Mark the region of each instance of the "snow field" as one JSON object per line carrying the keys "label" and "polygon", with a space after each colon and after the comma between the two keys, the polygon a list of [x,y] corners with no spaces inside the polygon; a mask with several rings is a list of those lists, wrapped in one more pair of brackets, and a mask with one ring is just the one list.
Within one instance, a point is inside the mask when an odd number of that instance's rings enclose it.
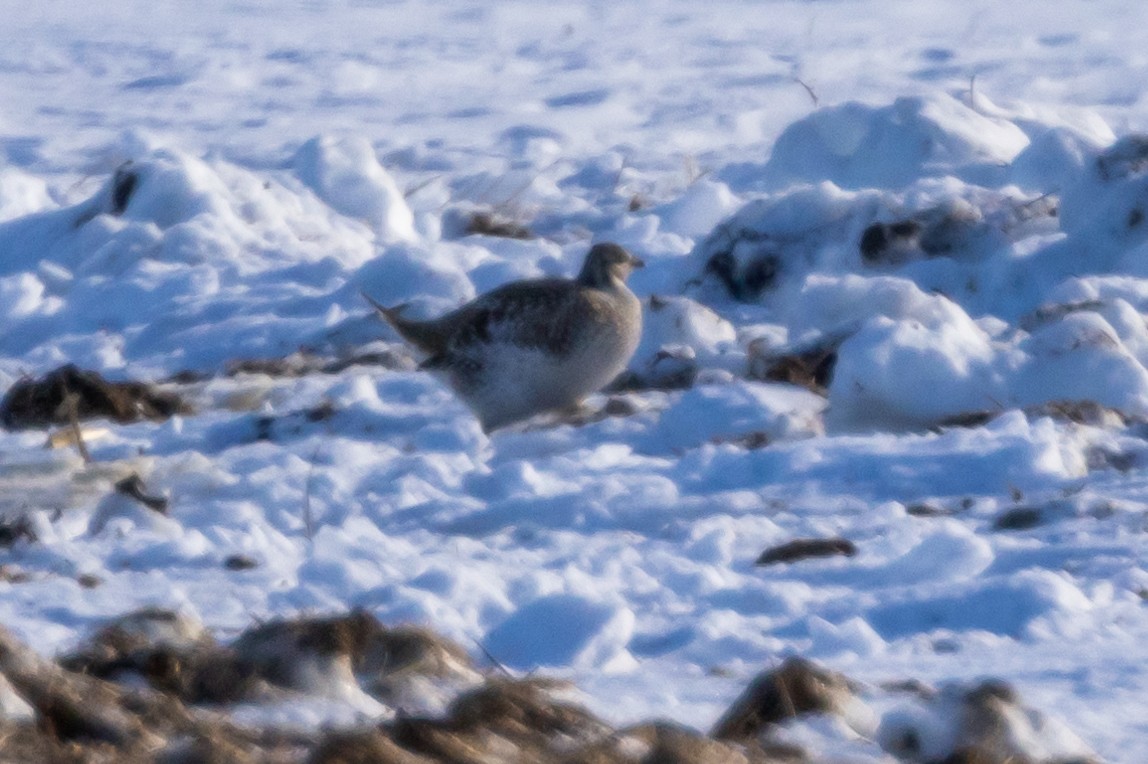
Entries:
{"label": "snow field", "polygon": [[[444,3],[429,9],[434,36],[410,6],[293,8],[280,20],[234,5],[173,25],[119,57],[110,52],[161,10],[125,2],[104,41],[82,32],[89,10],[57,21],[43,50],[19,39],[39,22],[27,10],[14,15],[0,63],[2,90],[60,87],[69,109],[33,109],[24,96],[0,122],[0,387],[69,362],[114,376],[161,380],[195,409],[161,424],[103,425],[86,466],[68,450],[41,451],[45,432],[3,432],[0,447],[4,516],[27,515],[38,539],[2,552],[27,580],[1,583],[0,620],[47,655],[68,650],[108,617],[149,605],[184,610],[224,637],[263,619],[364,608],[386,623],[422,623],[515,670],[572,677],[593,710],[621,724],[659,715],[705,729],[759,670],[797,653],[866,682],[869,720],[844,729],[824,719],[792,726],[791,737],[821,755],[880,761],[911,726],[934,758],[952,749],[958,690],[903,701],[876,688],[884,681],[1006,679],[1052,721],[1015,711],[1016,748],[1038,760],[1087,748],[1114,762],[1143,759],[1148,731],[1135,711],[1148,686],[1145,673],[1144,420],[1148,415],[1148,293],[1142,261],[1148,229],[1148,144],[1132,130],[1146,125],[1125,23],[1065,33],[1054,14],[1033,14],[1019,53],[1004,45],[1017,24],[987,5],[960,47],[938,30],[972,23],[936,3],[841,15],[828,4],[770,3],[771,18],[728,27],[694,10],[641,10]],[[619,241],[648,262],[631,284],[645,302],[645,333],[623,389],[590,401],[622,412],[577,425],[545,419],[486,437],[465,408],[400,345],[359,294],[432,316],[512,279],[571,274],[596,240]],[[836,348],[826,395],[760,378],[753,361],[819,343]],[[327,360],[387,351],[390,362],[298,376],[227,372],[230,364],[303,352]],[[317,693],[341,703],[241,713],[300,723],[386,714],[376,699],[338,687]],[[848,538],[858,554],[756,567],[761,551],[798,538]],[[532,229],[534,240],[464,234],[474,210],[492,210]],[[134,471],[171,500],[164,517],[110,490],[115,479]],[[346,36],[329,48],[294,40],[293,23]],[[1107,1],[1098,16],[1140,18],[1139,6]],[[1096,416],[1069,416],[1063,402],[1100,404]],[[238,572],[224,564],[239,553],[258,565]],[[814,84],[817,108],[793,78]],[[97,115],[85,134],[81,106]],[[478,28],[500,30],[487,47]]]}

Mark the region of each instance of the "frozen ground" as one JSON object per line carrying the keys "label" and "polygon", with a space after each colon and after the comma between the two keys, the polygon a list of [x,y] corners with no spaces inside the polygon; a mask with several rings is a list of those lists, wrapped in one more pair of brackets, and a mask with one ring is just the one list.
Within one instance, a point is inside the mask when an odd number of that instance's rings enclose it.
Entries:
{"label": "frozen ground", "polygon": [[[658,715],[706,729],[756,672],[798,653],[868,683],[1004,678],[1107,761],[1148,761],[1148,534],[1148,156],[1144,3],[823,1],[750,3],[204,2],[193,14],[171,3],[121,1],[112,5],[0,3],[0,389],[70,361],[116,378],[169,379],[195,411],[160,424],[107,425],[90,435],[91,466],[68,449],[44,450],[45,431],[0,433],[4,512],[29,515],[37,538],[1,553],[15,582],[1,584],[0,619],[47,655],[72,647],[107,617],[147,605],[182,608],[225,636],[267,618],[365,608],[387,623],[423,623],[522,672],[538,669],[575,678],[590,708],[619,723]],[[359,292],[432,315],[513,278],[570,274],[594,240],[617,240],[650,263],[631,283],[648,304],[646,337],[632,365],[640,389],[622,395],[629,414],[578,425],[542,422],[485,437],[471,415],[431,376],[418,372]],[[222,373],[234,362],[282,357],[302,349],[325,359],[392,350],[394,363],[292,377]],[[837,349],[825,396],[760,378],[775,355],[821,345]],[[849,538],[858,554],[757,568],[761,551],[796,538]],[[134,470],[171,500],[166,519],[110,492],[111,482]],[[811,727],[792,734],[824,754],[880,761],[880,748]],[[462,234],[475,209],[532,229],[530,241]],[[1033,732],[1025,750],[1042,757],[1073,746]],[[905,716],[896,699],[877,697],[873,709],[888,726]],[[1062,401],[1099,403],[1089,416],[1063,416]],[[649,390],[684,369],[692,388]],[[223,565],[238,553],[259,563],[244,572]]]}

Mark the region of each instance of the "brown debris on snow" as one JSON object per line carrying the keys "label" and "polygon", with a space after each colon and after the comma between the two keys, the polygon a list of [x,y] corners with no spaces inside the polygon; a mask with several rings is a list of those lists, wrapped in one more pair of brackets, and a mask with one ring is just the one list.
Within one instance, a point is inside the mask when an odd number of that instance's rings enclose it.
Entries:
{"label": "brown debris on snow", "polygon": [[957,428],[974,428],[983,426],[1003,413],[1003,410],[982,410],[978,411],[965,412],[946,417],[937,423],[936,429]]}
{"label": "brown debris on snow", "polygon": [[480,211],[474,212],[467,218],[464,229],[464,235],[482,235],[491,237],[529,240],[534,238],[534,234],[529,228],[493,211]]}
{"label": "brown debris on snow", "polygon": [[1042,305],[1019,319],[1018,324],[1019,328],[1030,333],[1041,326],[1049,324],[1059,320],[1070,314],[1085,311],[1097,311],[1104,308],[1105,302],[1098,300],[1082,300],[1068,303],[1051,303]]}
{"label": "brown debris on snow", "polygon": [[132,654],[161,645],[188,646],[213,642],[199,622],[183,614],[159,608],[144,608],[113,619],[93,634],[83,649],[61,661],[66,669],[103,676],[107,672],[97,665],[128,660]]}
{"label": "brown debris on snow", "polygon": [[8,390],[0,404],[0,424],[9,429],[25,429],[69,424],[73,419],[107,418],[119,423],[130,423],[145,419],[160,421],[188,410],[178,395],[141,382],[109,382],[96,372],[83,370],[69,363],[39,378],[18,381]]}
{"label": "brown debris on snow", "polygon": [[975,257],[978,245],[1008,238],[1013,230],[1027,223],[1052,220],[1058,216],[1058,200],[1049,194],[1024,202],[1006,197],[979,201],[954,198],[896,221],[873,223],[864,230],[858,244],[861,259],[867,266],[878,267],[900,266],[910,261],[938,257]]}
{"label": "brown debris on snow", "polygon": [[168,498],[147,493],[147,488],[138,474],[133,473],[115,483],[114,487],[116,491],[132,498],[148,508],[161,514],[167,514]]}
{"label": "brown debris on snow", "polygon": [[717,740],[681,726],[666,722],[654,722],[639,725],[619,731],[597,744],[585,747],[570,757],[562,760],[564,764],[800,764],[809,760],[802,749],[782,744],[739,743]]}
{"label": "brown debris on snow", "polygon": [[[582,707],[561,697],[570,688],[565,682],[536,678],[488,678],[475,688],[458,695],[442,717],[402,717],[378,727],[299,736],[239,729],[217,716],[183,703],[224,701],[172,690],[171,678],[193,668],[184,663],[160,676],[156,662],[185,661],[192,652],[226,654],[196,623],[169,611],[145,610],[120,618],[96,634],[86,653],[66,659],[62,667],[36,656],[18,643],[14,648],[43,678],[30,684],[19,671],[13,676],[0,643],[0,670],[50,723],[33,735],[31,724],[0,741],[0,757],[24,750],[45,751],[43,760],[70,760],[59,752],[76,745],[82,751],[73,760],[200,762],[303,761],[314,764],[469,762],[494,761],[522,764],[777,764],[804,761],[801,750],[783,746],[764,748],[756,743],[725,742],[660,721],[617,731]],[[366,613],[352,613],[341,617],[279,622],[256,627],[238,640],[233,656],[270,678],[291,680],[290,664],[305,646],[320,653],[345,656],[366,673],[410,670],[439,676],[466,655],[443,639],[421,629],[388,629]],[[135,671],[163,692],[127,689],[106,680]]]}
{"label": "brown debris on snow", "polygon": [[684,346],[669,346],[661,349],[653,356],[641,371],[626,370],[607,386],[607,391],[618,392],[627,392],[651,390],[681,390],[693,387],[701,370],[693,350]]}
{"label": "brown debris on snow", "polygon": [[1125,427],[1132,420],[1129,416],[1118,410],[1090,400],[1056,400],[1025,408],[1025,413],[1030,419],[1046,416],[1069,423],[1111,428]]}
{"label": "brown debris on snow", "polygon": [[489,679],[482,687],[463,694],[453,702],[445,719],[400,719],[387,726],[392,738],[403,747],[438,761],[463,762],[496,761],[518,764],[559,761],[561,754],[600,740],[612,732],[606,724],[581,707],[555,697],[553,693],[562,687],[561,683],[536,679],[513,680]]}
{"label": "brown debris on snow", "polygon": [[132,162],[129,160],[116,169],[112,180],[110,198],[110,215],[119,216],[125,212],[138,185],[139,177],[135,171],[131,169]]}
{"label": "brown debris on snow", "polygon": [[[225,673],[227,666],[245,666],[266,678],[292,679],[290,666],[310,653],[334,656],[355,668],[354,680],[370,691],[372,679],[399,671],[430,676],[449,674],[468,658],[461,649],[429,631],[412,627],[388,628],[366,613],[276,622],[253,627],[232,646],[222,646],[195,620],[167,610],[149,609],[122,616],[97,633],[85,650],[58,663],[41,657],[0,627],[0,675],[30,707],[32,716],[0,719],[0,761],[23,761],[194,764],[276,762],[299,764],[800,764],[819,760],[776,734],[787,721],[807,714],[828,713],[848,721],[860,702],[850,679],[795,657],[754,679],[708,734],[656,719],[617,730],[566,696],[572,688],[567,682],[537,677],[482,676],[434,715],[403,715],[382,723],[365,720],[352,728],[299,730],[244,727],[225,716],[230,702],[291,699],[290,691],[210,696],[187,691],[190,676]],[[931,689],[914,681],[904,686],[925,715],[899,715],[876,731],[882,747],[904,760],[936,764],[1030,762],[1018,742],[1056,725],[1020,703],[1016,690],[1001,681],[989,681]],[[951,736],[930,734],[938,726],[951,728]],[[1049,761],[1089,764],[1089,758],[1061,759]],[[146,678],[152,687],[141,689],[133,676]],[[1056,740],[1072,734],[1056,727]]]}
{"label": "brown debris on snow", "polygon": [[762,340],[756,340],[749,345],[749,377],[764,381],[787,383],[803,387],[821,396],[826,396],[837,360],[838,349],[842,341],[842,337],[825,338],[806,347],[770,350]]}
{"label": "brown debris on snow", "polygon": [[839,713],[854,693],[850,681],[842,675],[826,670],[802,658],[792,657],[785,660],[779,668],[759,675],[718,721],[711,733],[714,738],[721,740],[754,740],[769,726],[806,713]]}
{"label": "brown debris on snow", "polygon": [[888,223],[874,223],[865,229],[859,243],[859,248],[862,259],[866,264],[874,265],[881,264],[901,264],[911,257],[912,253],[920,248],[920,238],[923,226],[916,221],[911,219]]}
{"label": "brown debris on snow", "polygon": [[[923,710],[933,717],[932,722],[912,721],[903,717],[881,727],[876,734],[884,749],[904,761],[938,764],[1093,764],[1096,760],[1086,754],[1054,755],[1034,759],[1028,752],[1026,741],[1044,732],[1051,723],[1042,714],[1025,706],[1014,687],[1000,679],[988,679],[973,683],[949,685],[922,697]],[[1083,748],[1082,744],[1065,743],[1060,744],[1070,748]],[[938,750],[939,739],[946,742],[945,750]],[[1060,734],[1071,737],[1071,733],[1063,730]],[[950,728],[942,731],[938,726]]]}
{"label": "brown debris on snow", "polygon": [[385,703],[402,709],[414,687],[427,679],[460,685],[477,683],[480,677],[466,651],[456,644],[426,629],[414,626],[386,627],[371,614],[356,610],[344,616],[271,622],[248,630],[232,645],[240,661],[265,680],[284,687],[306,690],[313,674],[306,669],[313,667],[336,672],[341,680],[360,683],[364,691]]}
{"label": "brown debris on snow", "polygon": [[856,546],[849,540],[842,538],[826,538],[822,539],[796,539],[763,551],[754,565],[763,566],[784,563],[790,563],[806,559],[833,556],[854,556],[857,552]]}
{"label": "brown debris on snow", "polygon": [[919,502],[908,505],[905,510],[907,514],[914,517],[922,517],[926,518],[937,517],[947,517],[952,516],[957,513],[954,509],[942,507],[930,502]]}
{"label": "brown debris on snow", "polygon": [[84,648],[59,660],[61,665],[68,670],[114,681],[132,673],[144,679],[153,689],[189,703],[227,703],[254,697],[262,687],[252,668],[243,664],[231,650],[216,643],[197,621],[172,611],[148,608],[115,619],[98,631]]}
{"label": "brown debris on snow", "polygon": [[[1021,409],[1028,419],[1047,417],[1064,423],[1093,426],[1112,429],[1125,427],[1133,421],[1132,417],[1118,410],[1090,400],[1055,400],[1025,407]],[[1005,412],[1005,408],[961,413],[946,418],[937,423],[937,428],[960,427],[979,427],[991,421]]]}
{"label": "brown debris on snow", "polygon": [[769,435],[765,432],[758,430],[731,436],[716,436],[710,440],[710,443],[717,445],[731,445],[742,448],[746,450],[755,450],[767,447],[771,442]]}
{"label": "brown debris on snow", "polygon": [[386,704],[401,709],[429,680],[461,688],[479,683],[481,678],[464,649],[428,630],[411,626],[385,627],[372,616],[359,610],[344,616],[272,622],[252,627],[229,646],[220,645],[195,621],[172,611],[149,608],[117,618],[98,631],[82,649],[61,659],[63,668],[112,681],[133,674],[145,680],[152,688],[190,703],[229,703],[269,696],[273,686],[307,693],[341,687],[357,687]]}
{"label": "brown debris on snow", "polygon": [[227,556],[224,560],[223,565],[227,570],[236,572],[250,570],[259,567],[259,561],[248,555],[237,553]]}
{"label": "brown debris on snow", "polygon": [[344,732],[336,732],[329,735],[322,741],[307,760],[307,764],[433,764],[438,760],[425,757],[403,749],[378,729]]}
{"label": "brown debris on snow", "polygon": [[[129,688],[70,670],[40,656],[0,627],[0,672],[32,707],[36,715],[35,723],[8,723],[0,740],[0,759],[7,761],[147,762],[158,761],[251,761],[254,754],[289,749],[294,745],[285,735],[240,729],[217,714],[191,709],[177,699],[150,690]],[[189,758],[180,754],[187,745],[196,743],[232,753],[227,756]],[[256,760],[271,761],[276,759],[263,756]]]}
{"label": "brown debris on snow", "polygon": [[258,416],[254,421],[254,440],[261,440],[274,441],[279,438],[296,436],[306,431],[309,426],[332,419],[339,412],[331,401],[324,400],[311,408],[274,415]]}
{"label": "brown debris on snow", "polygon": [[1041,524],[1043,517],[1041,509],[1033,507],[1015,507],[1006,511],[996,518],[993,524],[994,530],[1023,530],[1035,527]]}
{"label": "brown debris on snow", "polygon": [[[736,240],[731,237],[729,248],[715,252],[706,262],[704,274],[715,276],[726,288],[733,298],[745,302],[756,300],[766,291],[775,286],[782,272],[782,253],[771,248],[765,241],[759,251],[751,258],[742,262],[735,256]],[[742,237],[747,239],[764,238],[747,231],[741,231]]]}
{"label": "brown debris on snow", "polygon": [[372,366],[392,370],[414,370],[418,366],[412,355],[402,348],[355,354],[336,358],[324,357],[305,350],[301,350],[286,356],[276,358],[236,360],[228,363],[224,376],[233,377],[244,375],[263,375],[276,378],[294,378],[316,373],[337,374],[355,366]]}
{"label": "brown debris on snow", "polygon": [[31,521],[27,515],[21,514],[8,517],[0,517],[0,548],[8,548],[21,541],[32,543],[37,541],[38,537]]}

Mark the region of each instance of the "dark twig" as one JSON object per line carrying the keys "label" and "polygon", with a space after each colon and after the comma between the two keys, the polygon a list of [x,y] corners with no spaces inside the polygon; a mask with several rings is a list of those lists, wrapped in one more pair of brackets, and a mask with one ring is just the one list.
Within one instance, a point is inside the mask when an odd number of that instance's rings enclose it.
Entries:
{"label": "dark twig", "polygon": [[507,676],[514,679],[514,674],[500,661],[477,639],[472,639],[475,643],[489,661],[498,669]]}
{"label": "dark twig", "polygon": [[814,107],[819,107],[819,99],[816,93],[811,86],[804,81],[801,77],[794,75],[794,81],[802,87],[807,93],[811,99]]}

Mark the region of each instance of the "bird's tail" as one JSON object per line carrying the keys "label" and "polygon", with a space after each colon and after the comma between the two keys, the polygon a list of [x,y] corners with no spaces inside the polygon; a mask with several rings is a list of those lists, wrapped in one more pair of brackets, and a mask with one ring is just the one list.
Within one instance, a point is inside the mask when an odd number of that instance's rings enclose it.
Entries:
{"label": "bird's tail", "polygon": [[384,306],[362,291],[363,296],[386,322],[395,329],[402,338],[422,351],[432,354],[440,353],[443,348],[444,339],[436,321],[420,321],[403,318],[401,314],[406,305],[405,303],[391,308]]}

